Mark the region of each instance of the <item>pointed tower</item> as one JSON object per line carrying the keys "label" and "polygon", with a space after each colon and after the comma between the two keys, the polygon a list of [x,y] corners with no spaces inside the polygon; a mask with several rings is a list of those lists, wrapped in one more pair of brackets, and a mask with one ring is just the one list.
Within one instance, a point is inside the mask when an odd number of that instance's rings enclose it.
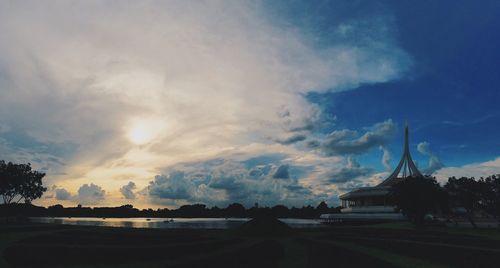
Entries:
{"label": "pointed tower", "polygon": [[357,222],[362,221],[367,222],[394,221],[406,219],[398,210],[390,196],[391,187],[398,182],[410,177],[422,175],[414,163],[411,157],[409,147],[409,132],[407,124],[405,130],[404,150],[400,161],[396,168],[387,179],[378,185],[373,187],[362,187],[340,195],[339,198],[342,204],[341,214],[327,214],[321,215],[321,218],[328,223],[337,222]]}
{"label": "pointed tower", "polygon": [[402,156],[396,169],[383,182],[376,186],[368,187],[362,187],[352,191],[340,195],[339,198],[342,202],[342,207],[341,211],[343,215],[348,214],[351,216],[340,216],[332,214],[325,216],[329,219],[338,219],[342,218],[342,221],[352,221],[353,219],[348,217],[354,217],[368,221],[385,220],[400,220],[404,218],[402,214],[398,212],[396,206],[392,203],[392,199],[389,197],[392,186],[408,177],[420,176],[422,175],[411,159],[408,132],[408,123],[405,128],[405,142]]}
{"label": "pointed tower", "polygon": [[408,125],[406,125],[405,130],[405,134],[404,149],[402,157],[399,163],[396,168],[391,174],[388,178],[378,185],[376,187],[390,186],[404,178],[416,176],[420,176],[422,175],[412,160],[411,155],[409,149],[409,134]]}

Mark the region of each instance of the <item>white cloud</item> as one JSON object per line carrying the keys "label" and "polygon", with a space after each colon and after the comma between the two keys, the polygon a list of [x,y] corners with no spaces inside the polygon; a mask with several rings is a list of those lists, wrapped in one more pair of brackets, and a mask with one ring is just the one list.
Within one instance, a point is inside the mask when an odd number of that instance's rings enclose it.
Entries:
{"label": "white cloud", "polygon": [[433,174],[441,183],[446,183],[449,177],[455,176],[456,177],[473,177],[477,178],[500,174],[500,157],[490,161],[479,163],[468,164],[460,167],[445,167],[438,170]]}
{"label": "white cloud", "polygon": [[381,161],[381,162],[384,167],[385,171],[391,171],[392,169],[390,162],[391,160],[391,155],[389,150],[384,146],[380,146],[379,149],[383,151],[383,155]]}
{"label": "white cloud", "polygon": [[444,167],[444,165],[441,161],[439,157],[430,149],[430,143],[426,142],[422,142],[417,145],[417,149],[420,153],[424,155],[429,156],[429,159],[427,168],[426,168],[421,171],[427,174],[432,174],[436,171]]}
{"label": "white cloud", "polygon": [[[130,177],[141,187],[146,186],[149,179],[164,168],[188,161],[201,161],[221,156],[232,157],[245,148],[251,151],[242,153],[260,155],[270,149],[269,143],[278,140],[286,145],[303,139],[303,135],[290,136],[290,131],[312,129],[319,109],[304,99],[303,94],[311,91],[346,90],[363,83],[376,83],[396,79],[408,66],[409,58],[386,33],[361,40],[342,39],[325,48],[314,47],[297,28],[278,26],[260,10],[262,5],[244,1],[182,1],[168,2],[146,1],[95,2],[87,1],[62,2],[0,2],[0,110],[2,131],[9,129],[23,132],[41,144],[53,144],[65,149],[64,164],[52,166],[46,183],[57,183],[73,188],[94,178],[109,178],[98,183],[109,190]],[[380,146],[382,137],[367,134],[356,140],[348,149]],[[378,18],[361,24],[350,22],[356,30],[364,25],[390,29],[392,21]],[[45,156],[61,157],[61,152],[55,150],[41,153]],[[77,178],[71,184],[68,178]],[[293,157],[303,153],[295,151]],[[63,173],[67,176],[54,176]]]}
{"label": "white cloud", "polygon": [[92,183],[90,184],[85,184],[81,186],[78,190],[78,194],[75,198],[80,204],[85,205],[92,205],[100,203],[101,201],[105,199],[105,195],[106,191],[104,190],[99,186]]}

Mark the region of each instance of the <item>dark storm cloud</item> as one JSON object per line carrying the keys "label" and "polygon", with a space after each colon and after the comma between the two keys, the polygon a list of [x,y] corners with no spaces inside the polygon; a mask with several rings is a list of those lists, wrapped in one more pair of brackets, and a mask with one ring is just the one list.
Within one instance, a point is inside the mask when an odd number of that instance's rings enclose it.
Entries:
{"label": "dark storm cloud", "polygon": [[348,158],[348,162],[346,166],[338,170],[331,173],[329,181],[333,183],[342,183],[351,181],[357,178],[364,177],[370,175],[373,171],[370,169],[362,166],[352,158]]}
{"label": "dark storm cloud", "polygon": [[320,149],[328,155],[362,154],[373,148],[385,145],[394,135],[396,130],[396,126],[391,119],[374,125],[366,132],[362,135],[360,137],[356,131],[346,129],[333,131],[321,142]]}
{"label": "dark storm cloud", "polygon": [[289,178],[288,165],[281,165],[276,171],[273,175],[273,178],[278,179],[287,179]]}
{"label": "dark storm cloud", "polygon": [[189,200],[193,199],[193,194],[194,186],[191,181],[185,178],[184,172],[180,171],[173,171],[167,175],[159,175],[155,176],[154,180],[150,182],[148,187],[149,195],[159,198],[164,199],[178,199]]}
{"label": "dark storm cloud", "polygon": [[[224,206],[231,202],[239,202],[246,205],[251,205],[256,202],[267,205],[274,205],[286,201],[287,204],[302,204],[305,200],[314,199],[312,192],[299,184],[297,179],[292,179],[291,170],[287,164],[280,164],[279,158],[264,155],[241,161],[227,160],[196,162],[179,166],[163,175],[157,175],[145,190],[153,202],[161,204],[170,204],[177,201],[190,202],[199,202]],[[299,175],[305,172],[299,167],[294,167],[292,171]],[[268,162],[263,160],[273,160]]]}
{"label": "dark storm cloud", "polygon": [[309,141],[306,143],[307,147],[314,149],[319,148],[321,146],[321,142],[317,140],[312,140],[310,141]]}
{"label": "dark storm cloud", "polygon": [[272,169],[272,165],[268,164],[266,165],[262,165],[254,167],[249,170],[249,175],[252,177],[258,178],[259,177],[268,175],[269,173]]}
{"label": "dark storm cloud", "polygon": [[335,183],[341,183],[349,181],[354,179],[357,178],[371,174],[371,170],[367,168],[356,167],[354,168],[342,168],[337,172],[335,172],[330,175],[331,177],[330,182]]}
{"label": "dark storm cloud", "polygon": [[55,198],[58,200],[70,200],[72,198],[71,193],[67,191],[67,190],[63,188],[58,188],[60,189],[55,189]]}
{"label": "dark storm cloud", "polygon": [[134,182],[130,181],[127,185],[125,185],[120,188],[120,192],[121,192],[124,198],[129,199],[134,199],[136,198],[136,194],[134,192],[135,189],[137,188]]}
{"label": "dark storm cloud", "polygon": [[277,139],[276,142],[277,142],[284,145],[288,145],[296,143],[302,141],[306,140],[307,137],[305,135],[301,134],[296,134],[283,139]]}

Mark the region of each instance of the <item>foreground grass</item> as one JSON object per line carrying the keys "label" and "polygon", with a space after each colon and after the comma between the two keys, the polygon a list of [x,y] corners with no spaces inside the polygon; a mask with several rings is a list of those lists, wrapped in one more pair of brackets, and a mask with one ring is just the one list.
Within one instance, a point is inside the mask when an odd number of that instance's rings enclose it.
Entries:
{"label": "foreground grass", "polygon": [[[391,222],[389,223],[383,223],[368,225],[363,225],[358,227],[360,228],[379,229],[385,229],[404,230],[415,230],[415,226],[412,223],[408,222]],[[350,228],[352,227],[348,227],[346,228]]]}
{"label": "foreground grass", "polygon": [[391,252],[372,247],[361,246],[357,244],[350,242],[336,242],[331,241],[327,242],[339,247],[346,248],[355,251],[362,252],[368,255],[373,257],[384,261],[398,267],[404,267],[415,268],[422,267],[435,268],[448,267],[433,263],[426,260],[414,258],[396,254],[391,253]]}
{"label": "foreground grass", "polygon": [[476,267],[494,266],[500,262],[500,229],[476,229],[428,228],[416,230],[410,224],[398,223],[368,226],[323,228],[315,230],[301,230],[285,236],[244,236],[236,230],[192,230],[138,229],[30,224],[0,225],[0,267],[212,267],[308,267],[331,266],[408,267],[466,267],[471,265],[471,258]]}
{"label": "foreground grass", "polygon": [[[472,236],[482,237],[487,239],[500,240],[500,228],[457,228],[435,227],[424,227],[425,230],[429,232],[431,231],[457,235]],[[402,230],[415,231],[416,229],[414,225],[408,222],[399,222],[395,223],[386,223],[370,225],[362,226],[360,227],[365,228],[374,229],[372,228],[387,229]]]}

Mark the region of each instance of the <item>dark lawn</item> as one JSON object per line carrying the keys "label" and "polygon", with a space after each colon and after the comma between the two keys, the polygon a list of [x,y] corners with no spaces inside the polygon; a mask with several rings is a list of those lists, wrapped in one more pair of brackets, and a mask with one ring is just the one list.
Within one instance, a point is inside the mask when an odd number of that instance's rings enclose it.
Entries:
{"label": "dark lawn", "polygon": [[416,230],[404,225],[388,226],[333,227],[316,230],[295,230],[292,234],[275,237],[250,237],[242,235],[235,230],[197,230],[137,229],[30,224],[0,225],[0,248],[2,255],[0,266],[15,267],[260,267],[419,267],[496,267],[500,260],[500,233],[499,229],[481,230],[470,230],[432,228]]}

